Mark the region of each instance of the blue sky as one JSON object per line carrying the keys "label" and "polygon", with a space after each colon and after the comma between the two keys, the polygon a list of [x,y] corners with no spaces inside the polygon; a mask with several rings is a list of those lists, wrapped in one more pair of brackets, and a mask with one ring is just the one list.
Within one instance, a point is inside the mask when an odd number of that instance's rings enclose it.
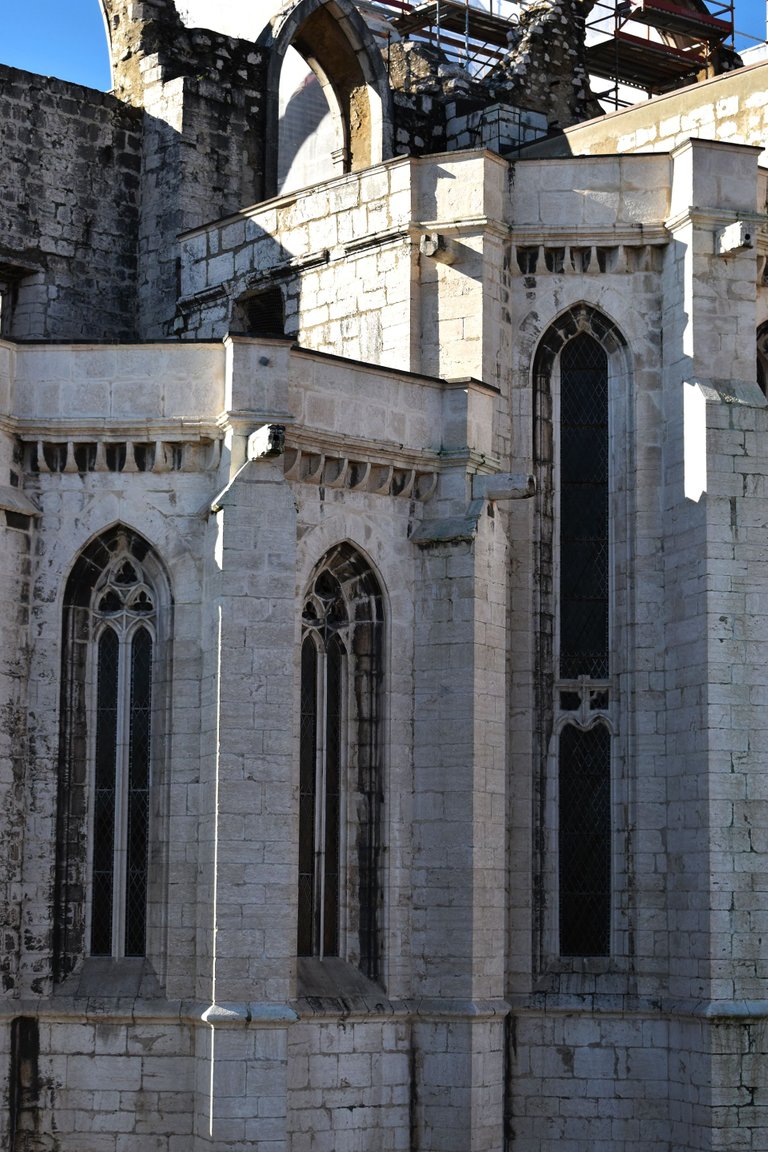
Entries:
{"label": "blue sky", "polygon": [[[0,0],[0,61],[24,69],[73,81],[104,90],[110,88],[110,79],[104,27],[99,0]],[[759,39],[765,37],[765,0],[736,0],[736,30]],[[747,47],[749,42],[739,40],[736,46]]]}

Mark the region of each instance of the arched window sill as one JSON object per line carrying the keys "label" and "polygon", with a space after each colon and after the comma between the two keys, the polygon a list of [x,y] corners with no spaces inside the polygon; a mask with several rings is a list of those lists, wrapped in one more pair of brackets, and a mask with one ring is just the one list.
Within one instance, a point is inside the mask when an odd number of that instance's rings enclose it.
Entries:
{"label": "arched window sill", "polygon": [[369,1009],[386,1001],[382,987],[371,980],[353,965],[337,957],[318,958],[312,957],[299,957],[297,965],[297,998],[313,1001],[313,1007],[320,1007],[332,1012],[340,1001],[359,1003]]}
{"label": "arched window sill", "polygon": [[56,986],[55,995],[75,999],[104,999],[121,998],[148,1000],[164,997],[155,971],[148,959],[141,957],[130,957],[119,959],[108,957],[86,957],[79,967]]}

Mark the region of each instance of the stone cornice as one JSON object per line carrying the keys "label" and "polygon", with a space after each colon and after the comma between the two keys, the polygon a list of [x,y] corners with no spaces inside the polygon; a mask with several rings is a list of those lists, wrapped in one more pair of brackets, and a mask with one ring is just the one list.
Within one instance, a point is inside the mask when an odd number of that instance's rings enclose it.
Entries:
{"label": "stone cornice", "polygon": [[739,221],[746,221],[753,225],[756,231],[768,228],[768,215],[756,212],[708,207],[690,206],[665,220],[665,227],[670,233],[690,224],[703,228],[720,229],[725,225]]}
{"label": "stone cornice", "polygon": [[342,434],[290,426],[286,433],[286,451],[298,450],[305,454],[323,454],[329,457],[342,457],[358,459],[370,463],[425,470],[439,470],[442,456],[437,450],[412,448],[392,442],[349,436]]}
{"label": "stone cornice", "polygon": [[52,443],[77,442],[96,440],[111,442],[129,439],[143,442],[155,440],[197,442],[217,440],[223,435],[216,422],[179,419],[132,420],[86,416],[81,418],[76,417],[39,420],[21,419],[7,421],[7,430],[25,442],[43,441]]}
{"label": "stone cornice", "polygon": [[436,489],[440,463],[435,453],[404,452],[403,448],[359,441],[355,444],[349,440],[333,443],[334,438],[316,437],[295,437],[295,430],[291,428],[284,457],[284,474],[286,479],[293,482],[379,495],[403,497],[423,501],[428,500]]}
{"label": "stone cornice", "polygon": [[539,225],[515,225],[510,230],[510,237],[516,245],[528,247],[537,245],[582,248],[593,246],[599,247],[661,245],[669,243],[670,237],[668,228],[663,221],[648,225],[638,224],[620,224],[603,228],[596,227],[579,229],[551,227],[543,227]]}

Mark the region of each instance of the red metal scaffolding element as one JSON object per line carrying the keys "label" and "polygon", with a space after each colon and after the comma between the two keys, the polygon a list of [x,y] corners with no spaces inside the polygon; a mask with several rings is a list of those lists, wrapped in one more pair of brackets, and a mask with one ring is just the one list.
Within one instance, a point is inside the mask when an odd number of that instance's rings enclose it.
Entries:
{"label": "red metal scaffolding element", "polygon": [[704,0],[623,0],[615,6],[597,3],[588,26],[587,66],[591,75],[613,81],[613,88],[599,96],[621,103],[618,95],[621,85],[641,89],[649,96],[664,93],[726,70],[733,65],[734,9],[733,0],[704,4]]}

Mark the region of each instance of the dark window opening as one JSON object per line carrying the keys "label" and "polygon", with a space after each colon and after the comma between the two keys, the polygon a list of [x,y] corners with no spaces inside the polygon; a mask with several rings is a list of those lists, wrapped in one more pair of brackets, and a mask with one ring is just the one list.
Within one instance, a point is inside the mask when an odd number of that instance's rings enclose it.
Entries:
{"label": "dark window opening", "polygon": [[107,469],[111,472],[121,472],[125,466],[127,450],[125,441],[121,443],[109,443],[105,445],[105,453],[107,465]]}
{"label": "dark window opening", "polygon": [[560,470],[560,677],[565,680],[583,676],[598,679],[607,678],[609,670],[609,631],[608,422],[607,357],[600,345],[590,336],[582,333],[566,344],[561,356]]}
{"label": "dark window opening", "polygon": [[74,444],[74,454],[76,466],[79,473],[85,473],[94,471],[96,466],[97,451],[97,447],[96,443],[88,443],[84,442]]}
{"label": "dark window opening", "polygon": [[607,956],[610,952],[611,835],[610,735],[605,724],[599,723],[586,731],[569,724],[563,730],[559,739],[559,922],[560,954],[564,956]]}
{"label": "dark window opening", "polygon": [[285,335],[285,308],[282,290],[277,286],[251,296],[236,301],[233,307],[231,330],[234,335],[254,337],[281,337]]}
{"label": "dark window opening", "polygon": [[[137,614],[146,617],[154,608],[147,590],[141,587],[141,573],[128,559],[112,572],[107,592],[100,592],[94,613],[113,622],[103,630],[97,646],[97,683],[91,914],[91,955],[143,956],[145,949],[148,856],[152,662],[153,642],[147,627],[132,627]],[[117,913],[121,918],[119,929],[114,920]]]}
{"label": "dark window opening", "polygon": [[98,647],[96,726],[92,870],[91,874],[92,900],[91,955],[112,955],[113,902],[115,850],[115,815],[117,796],[116,763],[118,732],[118,674],[119,642],[116,633],[110,628],[102,634]]}
{"label": "dark window opening", "polygon": [[[608,318],[581,303],[567,310],[546,332],[536,353],[534,451],[540,466],[542,531],[538,556],[540,572],[538,675],[551,704],[539,745],[542,782],[555,803],[540,814],[550,827],[542,830],[536,880],[553,898],[536,904],[535,915],[543,965],[554,952],[564,959],[562,972],[571,972],[570,958],[610,957],[612,944],[614,817],[621,809],[613,803],[616,748],[620,747],[613,647],[621,653],[621,633],[615,634],[611,610],[614,576],[613,539],[614,490],[613,415],[620,417],[621,382],[611,372],[627,343]],[[610,254],[598,248],[595,253],[600,267]],[[616,440],[616,460],[630,447]],[[625,525],[618,524],[619,539],[624,539]],[[547,860],[547,844],[554,849],[551,862]]]}
{"label": "dark window opening", "polygon": [[757,382],[764,396],[768,394],[768,323],[760,326],[757,332],[756,351],[756,376]]}
{"label": "dark window opening", "polygon": [[130,649],[130,676],[129,731],[127,777],[127,802],[125,902],[124,953],[128,956],[142,956],[145,951],[147,896],[149,812],[149,791],[152,663],[153,645],[151,635],[143,626],[134,633]]}

